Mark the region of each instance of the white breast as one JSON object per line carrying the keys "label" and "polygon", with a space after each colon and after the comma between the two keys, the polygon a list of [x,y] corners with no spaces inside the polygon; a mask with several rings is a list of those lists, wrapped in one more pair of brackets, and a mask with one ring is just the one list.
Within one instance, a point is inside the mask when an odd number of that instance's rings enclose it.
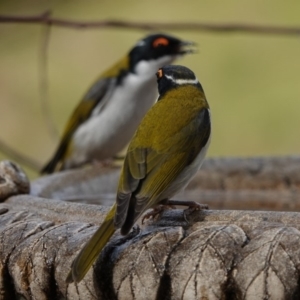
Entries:
{"label": "white breast", "polygon": [[68,167],[79,165],[94,160],[101,160],[112,157],[124,148],[129,142],[143,117],[156,100],[157,96],[157,87],[155,74],[160,67],[171,62],[175,57],[167,56],[158,60],[146,61],[141,61],[137,66],[134,74],[132,73],[125,77],[121,85],[116,88],[111,94],[111,96],[104,108],[98,115],[91,117],[76,130],[73,140],[73,151],[72,155],[65,164]]}

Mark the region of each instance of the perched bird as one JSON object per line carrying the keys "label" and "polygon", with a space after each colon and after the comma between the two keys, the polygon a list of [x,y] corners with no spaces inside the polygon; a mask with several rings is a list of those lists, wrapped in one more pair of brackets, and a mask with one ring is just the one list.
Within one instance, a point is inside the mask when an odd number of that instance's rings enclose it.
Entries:
{"label": "perched bird", "polygon": [[42,169],[41,173],[52,173],[60,170],[78,167],[86,163],[97,160],[99,161],[111,158],[121,151],[129,142],[145,114],[154,103],[157,97],[156,81],[154,75],[159,68],[173,62],[178,56],[193,52],[192,42],[187,42],[165,34],[150,35],[139,41],[125,57],[101,75],[99,79],[92,86],[74,111],[65,128],[62,138],[54,155],[47,165]]}
{"label": "perched bird", "polygon": [[126,235],[140,216],[149,208],[153,208],[160,204],[185,205],[200,209],[207,208],[207,206],[192,202],[169,200],[172,196],[185,187],[201,166],[210,143],[211,129],[210,110],[202,87],[192,71],[182,66],[171,65],[160,68],[157,74],[159,97],[156,104],[150,109],[143,119],[129,145],[119,180],[116,202],[110,210],[101,226],[83,248],[73,262],[71,270],[67,278],[67,282],[79,282],[85,275],[116,229],[120,228],[121,234]]}

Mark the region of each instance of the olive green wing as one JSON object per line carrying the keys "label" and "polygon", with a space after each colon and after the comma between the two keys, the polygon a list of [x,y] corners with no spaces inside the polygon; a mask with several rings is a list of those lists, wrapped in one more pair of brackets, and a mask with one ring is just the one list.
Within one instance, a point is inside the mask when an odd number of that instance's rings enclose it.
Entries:
{"label": "olive green wing", "polygon": [[83,99],[75,109],[66,126],[62,137],[59,145],[54,155],[47,165],[42,169],[41,173],[53,173],[59,164],[67,157],[72,137],[77,128],[88,119],[93,112],[97,105],[97,114],[101,111],[109,98],[108,94],[111,89],[111,86],[115,84],[115,79],[111,78],[105,78],[98,81],[93,85]]}
{"label": "olive green wing", "polygon": [[206,143],[208,142],[211,131],[209,109],[203,108],[196,117],[196,118],[178,132],[172,136],[162,140],[164,151],[158,151],[152,148],[133,148],[129,147],[124,163],[120,179],[117,196],[117,208],[115,218],[115,227],[121,228],[121,232],[125,235],[129,231],[136,220],[145,210],[156,205],[160,195],[167,189],[183,170],[187,166],[192,163]]}

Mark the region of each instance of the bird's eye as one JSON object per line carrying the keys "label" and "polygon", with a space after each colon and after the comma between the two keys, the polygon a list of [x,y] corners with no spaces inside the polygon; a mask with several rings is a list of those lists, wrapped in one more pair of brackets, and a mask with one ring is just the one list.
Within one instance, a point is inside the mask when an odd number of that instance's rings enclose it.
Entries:
{"label": "bird's eye", "polygon": [[161,79],[163,77],[163,73],[162,69],[159,69],[157,73],[156,72],[157,79]]}
{"label": "bird's eye", "polygon": [[169,40],[165,38],[157,38],[157,39],[153,41],[153,47],[155,48],[161,46],[167,46],[169,44]]}

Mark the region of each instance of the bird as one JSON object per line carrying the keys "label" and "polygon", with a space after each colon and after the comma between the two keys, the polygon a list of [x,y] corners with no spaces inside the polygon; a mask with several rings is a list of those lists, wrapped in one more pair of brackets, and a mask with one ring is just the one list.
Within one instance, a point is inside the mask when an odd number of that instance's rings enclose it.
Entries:
{"label": "bird", "polygon": [[196,77],[193,71],[186,67],[177,65],[169,65],[159,69],[156,74],[159,94],[158,100],[143,118],[128,147],[121,171],[117,190],[116,201],[110,210],[99,228],[85,245],[74,260],[66,280],[69,283],[81,281],[102,250],[116,230],[120,229],[121,235],[127,235],[139,217],[147,210],[161,205],[186,205],[194,209],[206,209],[208,205],[202,205],[194,202],[171,200],[174,195],[185,187],[201,166],[210,143],[211,135],[211,122],[210,109],[201,84]]}
{"label": "bird", "polygon": [[48,163],[41,170],[41,174],[48,174],[66,169],[76,168],[91,162],[108,160],[120,152],[128,144],[140,122],[148,110],[154,103],[157,97],[155,74],[158,68],[170,64],[177,58],[186,54],[194,52],[195,43],[181,40],[169,35],[156,33],[139,40],[127,55],[103,73],[88,91],[75,109],[66,125],[61,139],[55,153]]}

